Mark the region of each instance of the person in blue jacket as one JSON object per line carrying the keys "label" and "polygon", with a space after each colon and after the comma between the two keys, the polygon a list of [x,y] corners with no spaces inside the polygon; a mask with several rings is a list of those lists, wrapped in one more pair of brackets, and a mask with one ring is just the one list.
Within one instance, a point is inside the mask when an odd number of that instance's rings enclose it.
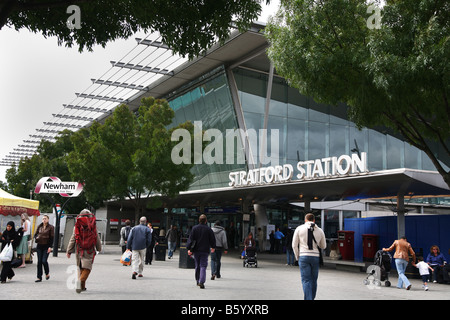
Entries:
{"label": "person in blue jacket", "polygon": [[136,274],[138,277],[142,277],[144,263],[146,251],[147,247],[152,243],[152,237],[150,229],[146,226],[147,220],[144,216],[140,218],[140,224],[132,228],[127,240],[126,248],[132,251],[132,279],[136,279]]}
{"label": "person in blue jacket", "polygon": [[282,243],[282,239],[286,236],[279,230],[281,229],[277,228],[275,234],[274,232],[275,246],[275,251],[277,254],[281,253]]}
{"label": "person in blue jacket", "polygon": [[433,276],[433,281],[435,284],[438,280],[437,274],[441,273],[445,274],[444,275],[444,281],[448,281],[448,273],[443,273],[444,265],[448,264],[444,256],[440,251],[439,247],[437,245],[433,245],[430,249],[430,252],[427,257],[426,262],[434,269]]}

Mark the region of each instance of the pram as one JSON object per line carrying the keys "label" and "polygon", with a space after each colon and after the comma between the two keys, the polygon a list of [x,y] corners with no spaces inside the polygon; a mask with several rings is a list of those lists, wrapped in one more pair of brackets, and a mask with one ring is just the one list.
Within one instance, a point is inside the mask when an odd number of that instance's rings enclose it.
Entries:
{"label": "pram", "polygon": [[245,251],[245,253],[243,263],[243,267],[255,266],[256,269],[258,264],[257,262],[257,258],[256,249],[254,248],[247,248]]}
{"label": "pram", "polygon": [[382,250],[378,250],[375,255],[374,261],[374,265],[369,266],[366,271],[368,275],[364,281],[364,285],[370,285],[371,283],[370,277],[374,278],[373,279],[373,284],[377,286],[381,286],[381,282],[385,280],[385,287],[389,287],[391,284],[389,280],[389,275],[391,268],[391,261],[392,259],[389,253]]}

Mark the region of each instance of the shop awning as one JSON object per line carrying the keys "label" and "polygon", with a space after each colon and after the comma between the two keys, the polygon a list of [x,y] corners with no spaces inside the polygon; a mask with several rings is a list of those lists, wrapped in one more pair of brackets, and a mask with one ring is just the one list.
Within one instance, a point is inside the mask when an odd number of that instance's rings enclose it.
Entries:
{"label": "shop awning", "polygon": [[13,215],[11,216],[19,215],[26,212],[29,216],[37,215],[36,216],[40,215],[39,208],[39,201],[26,199],[21,197],[15,196],[1,189],[0,190],[0,214],[5,215]]}

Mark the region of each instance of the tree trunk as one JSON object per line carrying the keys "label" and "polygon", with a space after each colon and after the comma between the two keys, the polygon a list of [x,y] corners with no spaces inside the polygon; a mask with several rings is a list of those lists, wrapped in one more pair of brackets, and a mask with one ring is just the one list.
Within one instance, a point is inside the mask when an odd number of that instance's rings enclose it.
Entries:
{"label": "tree trunk", "polygon": [[142,216],[142,207],[138,205],[135,208],[135,225],[138,225],[140,222],[139,221]]}

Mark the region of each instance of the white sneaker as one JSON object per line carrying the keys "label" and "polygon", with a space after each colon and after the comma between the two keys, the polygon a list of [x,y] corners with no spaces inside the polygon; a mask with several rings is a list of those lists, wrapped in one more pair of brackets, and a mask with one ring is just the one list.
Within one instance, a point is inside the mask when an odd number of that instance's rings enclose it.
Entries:
{"label": "white sneaker", "polygon": [[428,291],[429,287],[428,289],[428,286],[423,286],[423,289],[426,291]]}

